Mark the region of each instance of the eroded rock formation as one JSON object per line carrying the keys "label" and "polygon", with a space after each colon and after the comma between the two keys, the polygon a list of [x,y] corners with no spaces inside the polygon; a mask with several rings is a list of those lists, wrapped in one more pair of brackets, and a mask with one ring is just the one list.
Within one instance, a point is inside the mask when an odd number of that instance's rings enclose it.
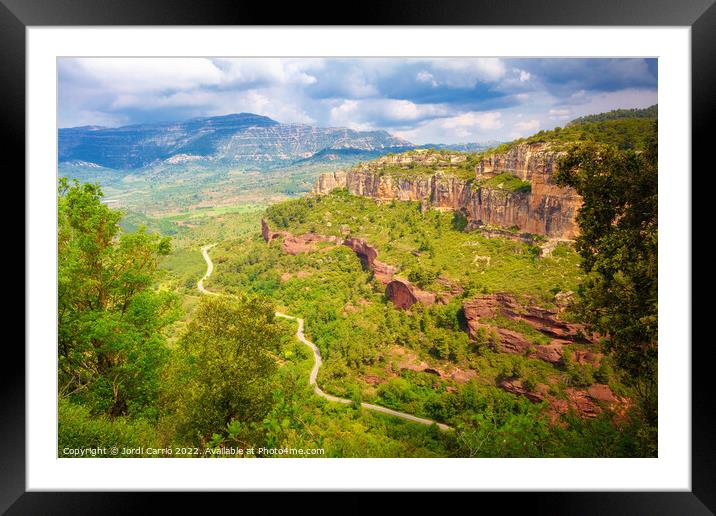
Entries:
{"label": "eroded rock formation", "polygon": [[392,280],[397,268],[380,261],[377,258],[378,254],[376,249],[363,240],[356,238],[347,238],[342,243],[353,250],[359,258],[365,269],[373,272],[375,278],[383,284],[387,285]]}
{"label": "eroded rock formation", "polygon": [[[497,351],[516,354],[529,355],[554,364],[562,363],[565,347],[575,342],[588,341],[584,326],[566,322],[558,318],[558,311],[532,306],[521,306],[511,295],[501,293],[477,297],[464,301],[463,308],[470,338],[475,339],[482,328],[495,332],[498,336]],[[526,323],[535,330],[552,339],[549,344],[534,344],[525,334],[509,329],[497,327],[492,320],[500,316],[519,323]],[[601,355],[590,351],[575,350],[572,357],[576,362],[598,365]]]}
{"label": "eroded rock formation", "polygon": [[418,288],[407,280],[401,279],[395,279],[386,285],[386,295],[398,309],[407,309],[417,302],[429,306],[435,303],[436,299],[436,293],[425,291]]}
{"label": "eroded rock formation", "polygon": [[[313,193],[326,194],[336,188],[347,188],[351,194],[370,197],[380,200],[407,200],[424,202],[435,208],[465,211],[471,228],[486,225],[508,227],[516,226],[523,232],[542,234],[552,238],[573,239],[579,232],[574,218],[581,204],[581,197],[572,189],[557,186],[552,179],[560,153],[544,143],[516,145],[505,153],[487,155],[475,168],[474,179],[464,179],[450,174],[449,167],[466,159],[466,155],[439,155],[415,152],[384,157],[369,163],[360,165],[346,172],[333,172],[320,176]],[[507,172],[531,184],[531,192],[518,192],[496,187],[479,187],[479,180]],[[381,168],[387,166],[403,166],[410,163],[434,167],[435,174],[383,174]]]}
{"label": "eroded rock formation", "polygon": [[313,193],[324,194],[332,191],[338,188],[345,188],[346,184],[346,177],[347,173],[343,171],[338,171],[334,172],[324,173],[318,177],[316,185],[314,186]]}
{"label": "eroded rock formation", "polygon": [[585,418],[593,418],[600,414],[605,407],[618,412],[629,404],[629,399],[616,397],[607,384],[594,384],[585,389],[567,387],[564,392],[564,397],[558,397],[550,394],[548,386],[544,384],[538,384],[529,389],[520,379],[506,379],[498,383],[498,387],[514,395],[522,395],[534,403],[545,402],[549,405],[553,421],[561,414],[565,414],[571,410],[579,416]]}
{"label": "eroded rock formation", "polygon": [[262,236],[265,241],[269,242],[279,237],[283,237],[283,248],[286,253],[294,255],[302,253],[314,251],[319,243],[326,242],[332,243],[337,245],[341,243],[341,239],[337,237],[313,233],[308,233],[301,235],[294,235],[289,232],[283,231],[272,231],[269,227],[266,221],[262,218]]}
{"label": "eroded rock formation", "polygon": [[283,250],[292,255],[315,251],[320,243],[325,242],[349,247],[359,258],[364,268],[373,272],[375,278],[385,285],[391,282],[397,269],[377,259],[378,254],[375,248],[363,240],[351,237],[344,239],[340,237],[313,233],[307,233],[300,235],[294,235],[286,231],[274,231],[270,229],[266,220],[262,218],[262,237],[267,243],[279,237],[283,237]]}

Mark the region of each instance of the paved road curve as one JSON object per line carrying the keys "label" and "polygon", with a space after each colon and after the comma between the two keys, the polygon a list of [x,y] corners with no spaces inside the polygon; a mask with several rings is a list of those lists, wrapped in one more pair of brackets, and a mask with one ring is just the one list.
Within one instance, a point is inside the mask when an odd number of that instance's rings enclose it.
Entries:
{"label": "paved road curve", "polygon": [[[322,360],[320,351],[315,344],[305,338],[304,331],[304,319],[285,314],[280,312],[274,313],[278,317],[296,321],[297,325],[296,337],[313,351],[314,359],[314,364],[309,377],[309,383],[313,388],[316,394],[330,401],[339,403],[348,404],[352,403],[352,400],[341,398],[325,393],[318,385],[316,380],[318,372],[322,364]],[[388,408],[373,404],[362,402],[361,407],[415,422],[426,425],[436,424],[441,430],[453,430],[450,426],[432,420],[393,410]],[[207,272],[198,282],[197,287],[202,293],[210,295],[220,295],[206,289],[203,284],[204,280],[208,278],[213,272],[213,263],[207,252],[217,244],[211,244],[201,248],[201,252],[207,264]]]}

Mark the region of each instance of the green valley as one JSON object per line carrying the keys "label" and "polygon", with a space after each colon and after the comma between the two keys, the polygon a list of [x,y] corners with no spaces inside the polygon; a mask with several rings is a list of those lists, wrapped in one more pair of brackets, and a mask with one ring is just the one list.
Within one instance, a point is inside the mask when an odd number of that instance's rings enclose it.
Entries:
{"label": "green valley", "polygon": [[[143,176],[77,164],[59,184],[59,454],[78,445],[185,450],[172,456],[210,456],[221,448],[322,450],[318,457],[639,457],[656,455],[656,108],[584,117],[571,124],[479,152],[420,149],[388,153],[369,161],[312,162],[264,171],[215,166],[203,161],[155,165]],[[297,335],[297,322],[279,315],[303,319],[306,339],[317,347],[322,363],[315,382],[322,391],[347,403],[320,397],[308,380],[318,356]],[[367,408],[374,405],[448,426],[428,425]],[[227,456],[272,457],[277,455],[256,452]]]}

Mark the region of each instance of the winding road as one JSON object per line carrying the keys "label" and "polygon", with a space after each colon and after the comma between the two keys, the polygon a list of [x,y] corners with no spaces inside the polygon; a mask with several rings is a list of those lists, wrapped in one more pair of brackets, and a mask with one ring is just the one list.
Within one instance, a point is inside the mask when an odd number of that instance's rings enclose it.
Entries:
{"label": "winding road", "polygon": [[[297,322],[296,338],[312,350],[314,357],[314,364],[309,377],[309,383],[313,388],[315,393],[323,398],[336,403],[350,404],[354,401],[347,399],[338,397],[325,393],[317,384],[317,375],[322,363],[320,351],[314,343],[305,338],[304,331],[304,319],[289,315],[279,312],[275,312],[276,317],[292,320]],[[362,402],[361,407],[368,410],[379,412],[407,420],[426,425],[431,425],[435,424],[442,430],[452,430],[452,427],[429,419],[423,418],[370,403]],[[218,244],[211,244],[201,248],[202,255],[207,264],[207,271],[197,284],[197,289],[204,294],[216,296],[220,294],[207,290],[204,286],[204,281],[213,273],[213,262],[209,256],[208,251]]]}

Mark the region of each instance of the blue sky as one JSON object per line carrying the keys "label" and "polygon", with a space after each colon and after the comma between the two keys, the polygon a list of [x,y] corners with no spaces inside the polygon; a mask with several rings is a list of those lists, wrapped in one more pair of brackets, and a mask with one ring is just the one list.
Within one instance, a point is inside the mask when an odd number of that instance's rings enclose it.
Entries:
{"label": "blue sky", "polygon": [[557,126],[579,116],[619,108],[645,107],[657,103],[657,59],[570,59],[432,58],[280,58],[63,58],[59,60],[59,126],[101,125],[114,126],[248,112],[265,115],[283,123],[296,123],[367,130],[381,129],[419,144],[507,140]]}

